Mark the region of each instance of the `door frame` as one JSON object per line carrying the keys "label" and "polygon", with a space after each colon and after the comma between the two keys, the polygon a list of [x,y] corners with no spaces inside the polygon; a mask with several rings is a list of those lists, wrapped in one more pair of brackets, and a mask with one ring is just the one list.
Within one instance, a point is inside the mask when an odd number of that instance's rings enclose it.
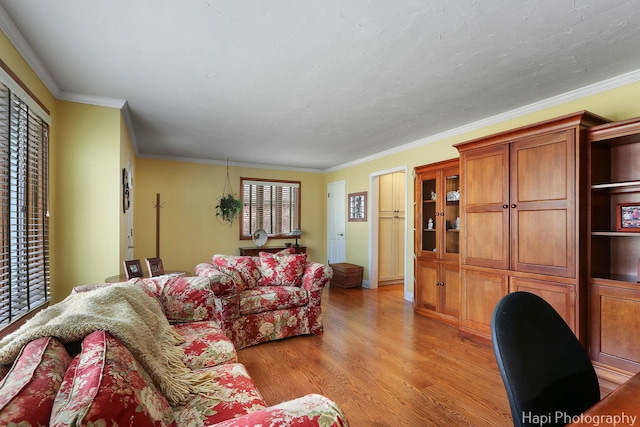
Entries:
{"label": "door frame", "polygon": [[408,281],[407,272],[413,271],[413,258],[408,256],[413,251],[408,251],[409,240],[408,237],[408,221],[413,212],[408,210],[408,188],[409,180],[408,167],[406,165],[370,173],[369,180],[369,192],[371,195],[371,200],[369,206],[370,215],[369,228],[370,241],[369,250],[369,280],[367,284],[363,283],[363,287],[374,289],[378,288],[378,247],[379,237],[378,233],[379,225],[378,207],[379,197],[379,176],[397,172],[404,172],[405,179],[404,188],[404,208],[405,214],[403,230],[404,230],[404,269],[405,273],[404,284],[404,300],[413,301],[413,286],[408,287]]}

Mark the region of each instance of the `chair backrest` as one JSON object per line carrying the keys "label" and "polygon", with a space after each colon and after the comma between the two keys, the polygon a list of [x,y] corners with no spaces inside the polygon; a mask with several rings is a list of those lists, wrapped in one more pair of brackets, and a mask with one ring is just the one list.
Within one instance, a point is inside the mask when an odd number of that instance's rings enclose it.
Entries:
{"label": "chair backrest", "polygon": [[510,403],[514,426],[562,426],[571,421],[571,417],[579,414],[600,400],[599,384],[595,371],[587,354],[572,331],[557,312],[544,300],[538,296],[527,292],[514,292],[503,297],[494,309],[492,320],[492,335],[494,351]]}

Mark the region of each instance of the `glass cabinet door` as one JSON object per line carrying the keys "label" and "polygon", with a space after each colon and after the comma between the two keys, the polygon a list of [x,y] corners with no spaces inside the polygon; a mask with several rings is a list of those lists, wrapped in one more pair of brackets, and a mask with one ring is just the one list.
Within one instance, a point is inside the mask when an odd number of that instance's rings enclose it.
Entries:
{"label": "glass cabinet door", "polygon": [[445,255],[450,254],[459,254],[460,217],[460,197],[459,176],[457,171],[445,171],[444,178],[445,195],[444,202],[444,220],[446,232],[444,234],[444,247]]}
{"label": "glass cabinet door", "polygon": [[436,200],[437,196],[437,181],[434,175],[434,179],[426,179],[422,181],[422,200],[421,231],[421,250],[423,251],[436,252],[437,247],[436,228],[436,223],[437,205]]}

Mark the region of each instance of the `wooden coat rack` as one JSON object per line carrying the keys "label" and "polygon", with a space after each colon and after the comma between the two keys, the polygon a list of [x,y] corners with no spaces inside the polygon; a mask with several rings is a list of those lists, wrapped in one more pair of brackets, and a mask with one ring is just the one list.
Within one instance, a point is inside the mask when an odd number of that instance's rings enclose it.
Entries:
{"label": "wooden coat rack", "polygon": [[161,202],[160,193],[156,193],[156,201],[154,207],[156,210],[156,258],[160,258],[160,209],[165,205]]}

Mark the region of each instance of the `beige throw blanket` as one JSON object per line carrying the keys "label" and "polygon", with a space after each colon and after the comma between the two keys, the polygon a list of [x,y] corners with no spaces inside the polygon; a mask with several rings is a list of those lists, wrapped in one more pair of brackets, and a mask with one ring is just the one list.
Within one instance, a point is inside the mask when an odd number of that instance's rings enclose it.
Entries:
{"label": "beige throw blanket", "polygon": [[103,330],[108,332],[128,349],[151,377],[156,385],[172,405],[178,405],[188,400],[191,393],[212,394],[219,390],[211,372],[190,370],[184,363],[184,352],[180,344],[184,342],[182,338],[168,322],[159,303],[135,284],[119,284],[87,292],[72,294],[63,301],[40,312],[19,329],[0,341],[0,364],[9,364],[16,358],[23,346],[34,339],[45,336],[53,336],[66,343],[82,340],[86,335],[97,330]]}

